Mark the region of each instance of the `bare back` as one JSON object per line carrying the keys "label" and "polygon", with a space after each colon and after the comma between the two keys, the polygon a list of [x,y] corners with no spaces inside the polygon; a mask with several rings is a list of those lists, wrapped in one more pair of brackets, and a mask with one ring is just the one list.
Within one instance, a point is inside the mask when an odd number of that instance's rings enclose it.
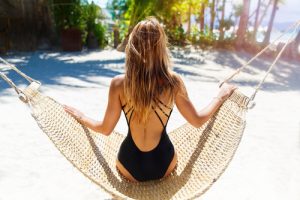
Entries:
{"label": "bare back", "polygon": [[120,102],[124,107],[123,110],[126,115],[127,121],[128,123],[130,120],[129,126],[134,142],[140,150],[145,152],[150,151],[156,147],[160,141],[161,135],[166,126],[174,104],[174,102],[168,102],[169,98],[168,95],[170,94],[167,92],[163,92],[158,99],[154,100],[157,106],[153,108],[146,123],[145,124],[139,123],[139,120],[136,114],[131,109],[129,106],[125,106],[123,105],[127,105],[126,99],[124,95],[124,90],[120,94]]}

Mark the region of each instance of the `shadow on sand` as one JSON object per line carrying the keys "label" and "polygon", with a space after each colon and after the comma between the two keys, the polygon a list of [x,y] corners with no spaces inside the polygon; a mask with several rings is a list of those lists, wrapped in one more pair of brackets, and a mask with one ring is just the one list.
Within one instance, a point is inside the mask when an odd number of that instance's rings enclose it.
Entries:
{"label": "shadow on sand", "polygon": [[[89,60],[80,62],[76,62],[72,59],[77,56],[83,57],[92,53],[97,53],[101,54],[102,52],[87,51],[87,52],[66,53],[64,52],[45,52],[15,53],[3,58],[16,65],[19,69],[33,78],[39,80],[44,85],[54,85],[72,87],[90,87],[89,83],[100,86],[102,83],[90,77],[106,77],[111,78],[124,72],[125,60],[124,55],[115,57],[113,51],[109,54],[110,58]],[[222,51],[216,51],[203,53],[203,51],[195,52],[188,52],[182,51],[172,52],[173,56],[176,59],[173,70],[182,75],[188,75],[191,79],[218,83],[219,81],[216,77],[205,74],[197,73],[195,69],[199,69],[206,64],[207,59],[221,66],[218,68],[213,68],[210,70],[222,73],[222,66],[226,66],[231,68],[236,69],[251,58],[253,55],[241,52]],[[292,61],[280,60],[271,72],[275,80],[263,84],[261,90],[275,91],[300,90],[300,62]],[[266,71],[272,60],[263,58],[255,60],[250,67],[242,71],[253,76],[258,73],[254,68],[258,70],[262,79],[264,74],[260,71]],[[24,84],[28,83],[13,71],[9,71],[8,75],[17,85]],[[256,86],[259,82],[250,80],[245,81],[239,80],[238,81],[232,80],[233,83],[244,86]],[[0,95],[11,95],[7,91],[9,85],[0,78]],[[62,81],[59,79],[65,77],[77,79],[84,83],[79,85],[73,84],[72,81]],[[188,67],[184,69],[179,65],[184,65]]]}
{"label": "shadow on sand", "polygon": [[[196,56],[190,56],[191,51],[173,51],[172,54],[174,58],[179,59],[175,64],[174,70],[182,74],[187,75],[191,77],[196,76],[197,78],[201,78],[205,77],[205,81],[219,82],[220,81],[213,76],[205,75],[184,70],[176,68],[176,64],[185,65],[189,66],[191,68],[200,68],[205,64],[205,60],[209,60],[219,65],[229,67],[234,70],[240,67],[253,57],[254,55],[244,52],[233,52],[226,50],[221,50],[204,53],[200,50],[198,54],[201,58],[197,58]],[[266,80],[268,81],[263,84],[261,88],[262,90],[271,91],[293,91],[291,90],[300,91],[300,61],[291,60],[287,60],[281,59],[277,63],[272,70]],[[266,72],[273,61],[273,58],[258,58],[252,62],[249,66],[243,69],[241,73],[245,73],[251,75],[257,75],[260,77],[260,81],[264,76],[265,72]],[[258,85],[258,81],[252,80],[234,80],[238,76],[237,74],[231,82],[240,85],[254,87]],[[212,71],[218,71],[222,74],[222,66],[217,69],[212,69]],[[274,80],[268,79],[271,74]],[[197,53],[193,52],[194,55]],[[231,74],[226,75],[226,77]]]}
{"label": "shadow on sand", "polygon": [[[90,78],[91,77],[107,77],[111,78],[121,73],[124,67],[124,58],[113,59],[99,60],[86,61],[80,62],[76,62],[70,57],[82,56],[89,53],[71,53],[35,52],[33,53],[19,53],[9,56],[3,58],[7,60],[18,67],[21,71],[33,78],[39,81],[44,85],[58,85],[72,87],[85,87],[84,84],[77,85],[72,83],[72,81],[61,81],[60,78],[68,77],[69,78],[75,78],[86,83],[92,83],[100,85],[102,84]],[[9,70],[7,74],[9,78],[13,80],[17,85],[23,84],[27,85],[29,83],[12,70]],[[7,83],[0,79],[0,95],[6,95],[5,90],[11,87]]]}

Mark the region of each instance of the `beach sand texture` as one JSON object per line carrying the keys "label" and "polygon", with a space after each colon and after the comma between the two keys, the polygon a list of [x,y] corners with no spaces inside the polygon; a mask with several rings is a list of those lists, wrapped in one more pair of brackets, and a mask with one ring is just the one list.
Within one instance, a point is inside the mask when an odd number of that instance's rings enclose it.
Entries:
{"label": "beach sand texture", "polygon": [[[214,185],[199,199],[212,200],[262,200],[266,199],[279,200],[300,200],[300,62],[290,62],[281,60],[268,77],[266,82],[256,96],[256,106],[248,112],[245,132],[236,154],[226,171]],[[69,200],[90,200],[109,199],[112,198],[78,171],[64,158],[40,129],[30,114],[30,110],[22,103],[4,81],[0,79],[0,200],[54,200],[58,199]],[[124,72],[124,54],[113,50],[89,51],[78,53],[46,52],[20,53],[14,53],[3,58],[20,67],[20,69],[32,77],[42,82],[42,92],[62,103],[76,107],[92,118],[101,119],[106,109],[108,89],[111,78]],[[192,101],[199,110],[209,103],[218,91],[218,83],[251,57],[248,53],[235,53],[228,51],[202,51],[177,49],[173,51],[174,70],[182,76]],[[234,79],[233,83],[237,84],[242,92],[249,95],[253,92],[253,88],[263,76],[265,70],[272,60],[259,59]],[[186,122],[175,108],[166,129],[170,131]],[[123,113],[115,130],[127,134],[127,125]],[[14,73],[10,73],[10,77],[21,87],[25,87],[26,82]]]}

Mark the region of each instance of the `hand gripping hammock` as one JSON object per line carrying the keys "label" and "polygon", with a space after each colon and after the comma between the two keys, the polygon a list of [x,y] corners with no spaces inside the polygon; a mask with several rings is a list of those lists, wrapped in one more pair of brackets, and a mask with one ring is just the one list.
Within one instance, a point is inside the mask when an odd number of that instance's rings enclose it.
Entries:
{"label": "hand gripping hammock", "polygon": [[[83,126],[68,114],[64,110],[60,104],[51,98],[40,93],[38,90],[40,83],[24,74],[15,67],[1,58],[0,60],[23,77],[30,82],[29,86],[23,90],[19,89],[4,73],[0,72],[0,76],[18,93],[21,100],[29,105],[32,111],[32,115],[37,122],[39,126],[47,135],[61,153],[80,171],[88,178],[117,199],[179,199],[179,200],[196,198],[208,190],[224,171],[233,157],[241,139],[246,123],[245,116],[249,107],[253,107],[253,101],[257,92],[286,47],[288,43],[292,41],[292,36],[288,42],[284,45],[269,68],[264,77],[256,87],[254,92],[250,98],[246,96],[236,89],[232,94],[223,104],[210,120],[205,123],[201,128],[195,128],[187,123],[168,134],[173,143],[178,154],[178,161],[177,166],[171,175],[160,180],[137,183],[133,183],[128,181],[116,170],[115,163],[119,147],[125,136],[114,131],[110,136],[105,136],[94,132]],[[243,66],[239,68],[230,76],[223,81],[220,86],[225,82],[230,80],[256,58],[269,48],[273,44],[270,44]],[[293,24],[289,30],[294,30],[298,29],[300,22]],[[283,36],[281,35],[274,42]]]}

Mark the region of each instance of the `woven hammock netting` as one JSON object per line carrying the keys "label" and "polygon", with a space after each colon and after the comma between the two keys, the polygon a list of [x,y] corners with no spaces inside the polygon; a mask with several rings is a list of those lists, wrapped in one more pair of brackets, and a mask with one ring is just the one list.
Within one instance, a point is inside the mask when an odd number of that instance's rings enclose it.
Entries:
{"label": "woven hammock netting", "polygon": [[4,79],[16,92],[21,100],[29,105],[32,111],[32,115],[37,122],[39,126],[46,134],[54,144],[59,151],[80,171],[88,178],[114,197],[116,199],[141,199],[139,200],[175,199],[184,200],[198,197],[210,188],[213,183],[217,180],[227,167],[233,157],[242,137],[246,124],[245,118],[247,110],[254,105],[253,101],[257,92],[289,43],[293,40],[294,34],[299,32],[300,21],[293,25],[244,65],[236,70],[233,74],[224,80],[221,84],[231,79],[254,60],[273,45],[277,41],[292,30],[289,40],[281,49],[262,79],[256,87],[254,92],[250,98],[246,96],[237,89],[231,95],[221,106],[213,116],[201,128],[196,128],[187,123],[176,129],[168,134],[174,146],[178,156],[178,161],[175,169],[169,176],[159,180],[135,183],[129,181],[122,176],[116,168],[117,153],[125,135],[115,132],[108,136],[103,135],[92,131],[80,124],[75,119],[65,112],[61,104],[39,92],[40,83],[18,70],[15,66],[0,58],[3,63],[30,82],[29,86],[23,90],[19,89],[12,80],[7,77],[4,73],[0,71],[0,77]]}
{"label": "woven hammock netting", "polygon": [[47,135],[61,153],[78,169],[86,176],[116,198],[125,199],[191,199],[200,195],[206,191],[218,178],[223,172],[232,158],[237,148],[242,136],[245,125],[245,115],[249,98],[236,90],[223,104],[211,119],[200,128],[195,128],[189,124],[185,124],[168,134],[174,145],[178,155],[178,162],[175,170],[171,175],[160,180],[137,183],[133,183],[127,180],[120,174],[116,168],[116,160],[119,147],[126,135],[115,132],[108,136],[93,132],[82,125],[64,111],[63,106],[51,98],[43,95],[29,86],[24,92],[30,99],[32,114],[39,126]]}

